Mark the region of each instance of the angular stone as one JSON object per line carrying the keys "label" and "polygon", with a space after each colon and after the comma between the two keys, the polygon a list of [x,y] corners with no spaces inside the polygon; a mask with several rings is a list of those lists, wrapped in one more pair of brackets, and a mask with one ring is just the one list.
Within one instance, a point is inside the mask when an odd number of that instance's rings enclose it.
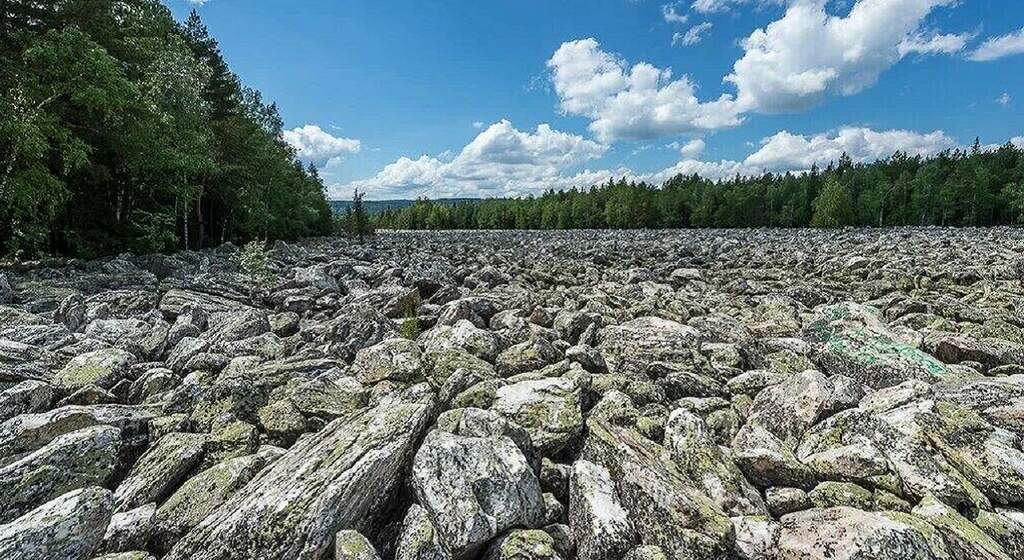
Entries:
{"label": "angular stone", "polygon": [[569,484],[569,523],[579,560],[611,560],[619,558],[631,549],[636,540],[636,532],[627,512],[621,505],[611,476],[607,469],[586,461],[577,461],[573,466]]}
{"label": "angular stone", "polygon": [[379,526],[379,517],[390,505],[400,482],[400,474],[407,467],[415,450],[415,444],[428,425],[432,404],[387,404],[333,421],[319,432],[298,442],[283,456],[206,518],[175,545],[164,560],[261,560],[265,558],[291,558],[299,560],[318,560],[325,555],[337,532],[343,528],[361,531]]}
{"label": "angular stone", "polygon": [[610,426],[598,420],[590,419],[587,424],[589,432],[582,458],[606,468],[615,482],[622,506],[627,510],[641,541],[662,547],[669,556],[703,559],[720,558],[732,550],[734,537],[733,527],[728,517],[708,498],[700,491],[692,487],[690,482],[667,457],[663,448],[644,439],[632,430]]}
{"label": "angular stone", "polygon": [[611,372],[656,377],[662,377],[669,372],[690,370],[702,361],[700,353],[701,333],[694,328],[671,321],[655,317],[642,317],[622,324],[605,327],[600,333],[600,341],[597,347],[604,357]]}
{"label": "angular stone", "polygon": [[942,538],[936,530],[927,523],[910,515],[893,512],[870,513],[847,507],[839,507],[827,509],[812,509],[787,515],[780,519],[779,560],[866,560],[878,558],[910,558],[926,560],[935,560],[949,558]]}
{"label": "angular stone", "polygon": [[412,480],[419,502],[427,512],[440,535],[441,541],[454,558],[461,559],[470,557],[492,538],[512,527],[539,527],[543,521],[544,509],[539,480],[514,441],[504,436],[486,438],[467,437],[434,430],[425,439],[413,463]]}
{"label": "angular stone", "polygon": [[44,504],[6,525],[0,525],[0,558],[23,560],[88,560],[101,541],[112,513],[112,499],[109,491],[96,487],[90,487],[67,493]]}
{"label": "angular stone", "polygon": [[136,508],[150,502],[160,503],[174,491],[202,458],[207,436],[199,434],[172,433],[162,437],[141,457],[115,491],[114,495],[115,511],[122,512]]}
{"label": "angular stone", "polygon": [[0,469],[0,523],[9,521],[39,505],[73,490],[91,486],[106,486],[111,480],[116,470],[121,443],[121,431],[111,426],[93,426],[56,437],[46,445],[29,455]]}

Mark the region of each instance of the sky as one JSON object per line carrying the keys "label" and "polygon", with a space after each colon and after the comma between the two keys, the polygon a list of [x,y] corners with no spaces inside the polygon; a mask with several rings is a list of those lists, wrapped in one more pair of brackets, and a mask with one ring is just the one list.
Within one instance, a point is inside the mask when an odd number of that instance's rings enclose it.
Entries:
{"label": "sky", "polygon": [[278,103],[286,125],[284,139],[295,147],[301,159],[319,166],[332,198],[348,198],[356,188],[370,199],[521,196],[577,186],[581,189],[615,176],[660,183],[678,173],[697,173],[712,178],[765,172],[801,171],[836,160],[844,151],[856,161],[874,161],[898,150],[923,155],[973,144],[976,137],[987,147],[1011,142],[1024,146],[1024,2],[1015,0],[244,0],[164,0],[179,20],[196,8],[242,81]]}

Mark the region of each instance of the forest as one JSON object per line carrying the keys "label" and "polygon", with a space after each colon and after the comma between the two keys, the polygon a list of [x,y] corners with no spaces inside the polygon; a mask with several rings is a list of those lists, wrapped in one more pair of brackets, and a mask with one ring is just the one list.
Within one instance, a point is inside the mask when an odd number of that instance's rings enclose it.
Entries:
{"label": "forest", "polygon": [[984,149],[977,140],[970,150],[949,150],[928,158],[899,153],[872,163],[854,163],[847,155],[823,168],[814,167],[806,173],[772,174],[715,181],[695,176],[678,175],[659,186],[622,179],[584,190],[550,191],[541,196],[471,202],[453,205],[421,200],[409,207],[379,214],[376,227],[392,229],[581,229],[790,227],[902,226],[906,225],[965,226],[1014,225],[1024,223],[1024,149],[1009,143],[995,149]]}
{"label": "forest", "polygon": [[48,253],[87,257],[124,251],[153,252],[206,247],[226,241],[242,242],[253,239],[289,239],[331,233],[332,215],[317,169],[304,166],[281,137],[283,122],[276,106],[264,100],[258,91],[245,87],[227,65],[217,43],[195,12],[181,25],[158,0],[6,0],[0,3],[0,256],[27,258]]}

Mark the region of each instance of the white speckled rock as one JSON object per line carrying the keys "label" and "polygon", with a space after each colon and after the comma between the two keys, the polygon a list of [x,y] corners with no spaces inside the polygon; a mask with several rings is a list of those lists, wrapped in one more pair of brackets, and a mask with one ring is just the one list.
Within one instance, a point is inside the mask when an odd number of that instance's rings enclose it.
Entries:
{"label": "white speckled rock", "polygon": [[46,503],[6,525],[0,525],[0,558],[23,560],[88,560],[100,542],[112,515],[112,497],[109,491],[95,486],[67,493]]}
{"label": "white speckled rock", "polygon": [[115,506],[116,511],[121,512],[129,510],[150,502],[160,503],[174,491],[192,469],[198,464],[202,457],[207,437],[200,434],[172,433],[164,436],[140,458],[126,478],[117,488],[114,494]]}
{"label": "white speckled rock", "polygon": [[632,547],[636,539],[635,530],[627,512],[621,505],[611,476],[607,469],[586,461],[577,461],[573,466],[569,484],[569,523],[579,560],[613,560],[621,557]]}
{"label": "white speckled rock", "polygon": [[40,504],[76,489],[91,486],[105,486],[113,476],[121,446],[121,431],[111,426],[94,426],[59,436],[40,449],[14,463],[0,468],[0,522],[10,521]]}
{"label": "white speckled rock", "polygon": [[451,560],[452,556],[440,540],[440,536],[423,508],[416,504],[412,504],[403,520],[394,560]]}
{"label": "white speckled rock", "polygon": [[928,523],[911,515],[893,512],[867,512],[847,507],[837,507],[826,509],[811,509],[787,515],[780,520],[781,528],[779,540],[779,560],[869,560],[883,558],[934,560],[950,558],[940,534]]}
{"label": "white speckled rock", "polygon": [[299,560],[320,560],[330,547],[337,531],[346,528],[360,531],[379,526],[379,517],[390,505],[400,482],[400,476],[413,456],[415,443],[426,428],[433,404],[384,405],[337,419],[317,433],[299,441],[285,454],[188,533],[166,556],[164,560],[261,560],[265,558],[285,558]]}
{"label": "white speckled rock", "polygon": [[506,436],[483,438],[462,436],[434,430],[425,439],[414,461],[412,483],[420,503],[428,513],[446,548],[457,559],[470,558],[488,541],[509,528],[518,527],[538,527],[543,521],[543,500],[539,480],[514,441]]}

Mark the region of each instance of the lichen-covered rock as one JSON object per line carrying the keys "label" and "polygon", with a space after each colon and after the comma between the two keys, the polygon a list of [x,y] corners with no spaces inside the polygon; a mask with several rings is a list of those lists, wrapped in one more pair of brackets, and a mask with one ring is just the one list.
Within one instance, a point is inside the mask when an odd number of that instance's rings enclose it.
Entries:
{"label": "lichen-covered rock", "polygon": [[318,433],[300,441],[256,478],[208,516],[173,547],[166,560],[255,560],[272,557],[318,560],[328,551],[338,530],[348,528],[359,531],[378,526],[379,516],[390,507],[403,471],[408,465],[431,414],[432,404],[383,405],[333,421]]}
{"label": "lichen-covered rock", "polygon": [[896,385],[911,379],[923,380],[930,383],[942,380],[952,375],[942,362],[898,339],[883,321],[875,309],[849,302],[842,304],[822,307],[816,310],[815,316],[805,330],[805,337],[819,345],[815,360],[823,370],[831,374],[840,374],[848,376],[867,386],[878,389]]}
{"label": "lichen-covered rock", "polygon": [[423,380],[423,365],[419,346],[413,341],[401,338],[392,338],[383,341],[373,346],[359,350],[356,354],[354,365],[359,381],[365,384],[373,384],[382,381],[391,381],[411,383]]}
{"label": "lichen-covered rock", "polygon": [[740,516],[731,518],[736,533],[735,548],[736,555],[742,560],[771,560],[776,558],[778,550],[778,542],[780,534],[780,527],[777,522],[769,518],[761,516]]}
{"label": "lichen-covered rock", "polygon": [[174,491],[187,475],[202,459],[207,437],[201,434],[171,433],[163,437],[139,459],[127,476],[117,488],[114,494],[115,511],[122,512],[135,508],[150,502],[160,503]]}
{"label": "lichen-covered rock", "polygon": [[563,560],[556,551],[554,540],[546,532],[539,530],[515,530],[497,540],[490,546],[483,560]]}
{"label": "lichen-covered rock", "polygon": [[461,351],[477,357],[492,364],[501,350],[501,342],[495,334],[489,331],[478,328],[466,320],[460,320],[451,326],[443,325],[434,328],[421,336],[421,342],[427,352]]}
{"label": "lichen-covered rock", "polygon": [[560,377],[523,380],[497,388],[491,410],[514,421],[528,431],[534,444],[545,455],[555,454],[580,436],[583,429],[582,401],[584,392],[589,384],[589,377],[583,371],[573,371]]}
{"label": "lichen-covered rock", "polygon": [[707,493],[723,511],[732,516],[745,515],[766,515],[767,510],[759,492],[751,485],[729,457],[724,454],[713,439],[709,429],[702,418],[681,407],[672,413],[665,427],[665,446],[680,469],[690,480],[695,487],[704,487]]}
{"label": "lichen-covered rock", "polygon": [[266,462],[261,456],[255,454],[223,461],[201,472],[184,482],[155,512],[153,544],[155,550],[166,553],[184,535],[225,502],[256,475]]}
{"label": "lichen-covered rock", "polygon": [[0,423],[19,415],[41,412],[47,409],[54,400],[55,394],[51,385],[37,380],[25,380],[0,392]]}
{"label": "lichen-covered rock", "polygon": [[401,531],[396,548],[395,560],[452,560],[452,556],[441,541],[438,533],[425,510],[417,504],[412,504],[406,514],[401,527]]}
{"label": "lichen-covered rock", "polygon": [[41,448],[19,460],[0,469],[0,523],[6,522],[23,514],[36,506],[73,490],[93,486],[105,486],[113,479],[118,462],[118,457],[121,447],[121,431],[112,426],[93,426],[58,436]]}
{"label": "lichen-covered rock", "polygon": [[127,375],[129,367],[138,361],[131,353],[115,348],[107,348],[86,353],[75,357],[60,371],[55,374],[53,380],[54,385],[67,390],[73,390],[91,384],[108,389]]}
{"label": "lichen-covered rock", "polygon": [[363,535],[356,531],[348,530],[342,530],[337,533],[335,539],[335,549],[334,560],[380,560],[380,556],[375,548]]}
{"label": "lichen-covered rock", "polygon": [[927,522],[906,514],[891,512],[871,513],[847,507],[812,509],[787,515],[780,520],[781,529],[779,539],[779,560],[866,560],[878,558],[900,558],[930,560],[950,558],[941,535]]}
{"label": "lichen-covered rock", "polygon": [[0,525],[0,558],[24,560],[88,560],[100,543],[112,513],[112,499],[109,491],[96,487],[89,487],[70,492],[45,503],[8,524]]}
{"label": "lichen-covered rock", "polygon": [[157,415],[154,411],[141,407],[117,405],[95,405],[93,406],[67,406],[36,414],[22,414],[0,424],[0,465],[6,465],[19,459],[26,454],[37,450],[61,435],[92,426],[107,425],[120,429],[122,441],[130,442],[139,437],[144,435],[149,421]]}
{"label": "lichen-covered rock", "polygon": [[609,560],[620,557],[630,550],[636,541],[636,532],[628,513],[621,505],[611,476],[607,469],[586,461],[577,461],[573,466],[569,484],[569,520],[573,540],[580,560]]}
{"label": "lichen-covered rock", "polygon": [[607,469],[615,482],[622,506],[626,509],[642,542],[662,547],[668,555],[704,559],[720,558],[733,549],[734,530],[728,517],[704,494],[692,486],[690,482],[666,456],[664,449],[646,440],[632,430],[611,426],[598,420],[589,420],[587,437],[583,455],[584,459]]}
{"label": "lichen-covered rock", "polygon": [[120,513],[115,513],[111,518],[104,535],[101,547],[105,552],[124,552],[145,549],[148,544],[153,533],[156,508],[156,503],[150,503],[134,509]]}
{"label": "lichen-covered rock", "polygon": [[420,503],[428,513],[446,548],[455,558],[468,558],[490,540],[505,530],[516,527],[539,527],[543,521],[544,509],[539,480],[514,441],[504,436],[485,438],[459,436],[448,432],[432,431],[423,442],[413,464],[412,483]]}
{"label": "lichen-covered rock", "polygon": [[597,347],[605,359],[611,372],[618,373],[661,377],[669,372],[689,370],[702,361],[700,353],[701,335],[697,329],[668,320],[655,317],[643,317],[618,325],[608,326],[600,331],[600,341]]}
{"label": "lichen-covered rock", "polygon": [[562,358],[561,353],[547,340],[541,337],[533,337],[531,339],[512,346],[503,351],[497,356],[495,366],[500,376],[508,377],[527,372],[537,370],[556,362]]}
{"label": "lichen-covered rock", "polygon": [[1009,556],[999,543],[954,509],[931,496],[926,496],[911,512],[916,516],[926,520],[929,524],[935,527],[942,536],[947,548],[954,558],[994,560],[1011,560]]}
{"label": "lichen-covered rock", "polygon": [[494,413],[486,410],[474,408],[459,408],[442,413],[435,423],[434,429],[462,436],[484,438],[503,436],[510,438],[520,450],[535,473],[540,473],[540,457],[535,448],[528,432],[516,423]]}

